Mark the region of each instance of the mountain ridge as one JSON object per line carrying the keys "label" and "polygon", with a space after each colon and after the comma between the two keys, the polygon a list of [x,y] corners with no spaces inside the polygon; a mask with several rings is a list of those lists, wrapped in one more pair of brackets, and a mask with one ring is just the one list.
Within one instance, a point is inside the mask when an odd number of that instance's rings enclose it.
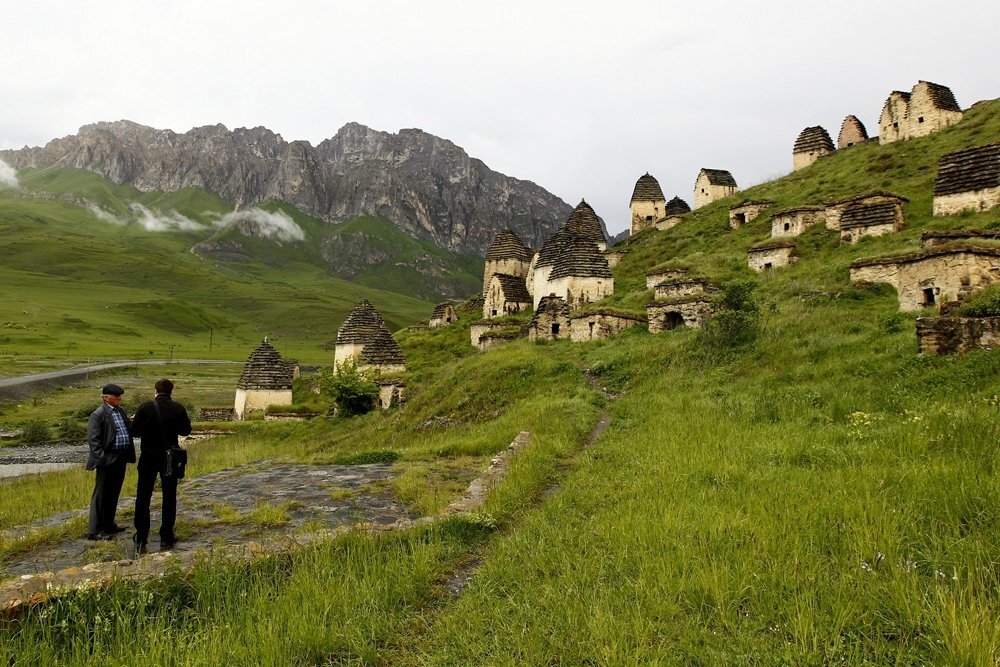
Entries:
{"label": "mountain ridge", "polygon": [[278,198],[325,222],[337,223],[363,216],[384,217],[411,236],[456,252],[484,254],[494,236],[508,226],[527,242],[538,247],[568,215],[573,207],[534,183],[497,173],[453,142],[415,128],[388,133],[354,122],[345,124],[335,135],[314,146],[305,140],[288,140],[264,127],[230,129],[221,124],[196,127],[184,133],[158,129],[125,120],[103,121],[82,126],[77,134],[51,140],[44,146],[0,151],[0,157],[16,168],[66,166],[90,170],[117,184],[130,184],[142,191],[174,191],[193,186],[211,191],[241,208]]}

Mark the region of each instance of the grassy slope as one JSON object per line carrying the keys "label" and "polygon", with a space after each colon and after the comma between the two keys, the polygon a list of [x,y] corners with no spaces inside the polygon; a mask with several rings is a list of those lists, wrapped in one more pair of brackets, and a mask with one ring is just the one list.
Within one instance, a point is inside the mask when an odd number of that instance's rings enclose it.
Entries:
{"label": "grassy slope", "polygon": [[[82,205],[61,199],[31,197],[7,190],[0,193],[0,231],[6,239],[0,250],[0,284],[5,297],[0,303],[0,375],[14,374],[18,355],[43,355],[70,359],[166,356],[167,345],[176,345],[174,356],[243,358],[262,336],[270,334],[285,353],[306,361],[327,361],[328,354],[318,346],[334,337],[337,328],[356,301],[364,297],[375,303],[393,329],[426,317],[431,304],[410,297],[334,278],[301,254],[289,252],[282,263],[221,264],[190,253],[189,248],[204,237],[204,232],[151,233],[134,224],[125,226],[101,222]],[[90,173],[62,170],[24,174],[24,190],[79,195],[123,214],[125,202],[137,199],[165,211],[180,210],[193,219],[209,220],[206,211],[222,212],[229,207],[203,191],[192,189],[174,193],[146,193],[140,196],[126,187],[115,187]],[[294,211],[295,220],[312,232],[318,223]]]}
{"label": "grassy slope", "polygon": [[[246,565],[206,566],[193,577],[91,592],[39,609],[0,642],[0,654],[38,662],[129,664],[138,645],[147,661],[336,664],[996,664],[1000,656],[1000,478],[997,465],[1000,360],[989,351],[951,359],[916,355],[912,315],[898,314],[895,294],[849,289],[846,270],[852,258],[915,247],[920,228],[990,224],[996,213],[931,220],[929,192],[937,154],[1000,139],[1000,103],[975,109],[962,124],[931,137],[886,147],[864,144],[741,196],[772,198],[787,206],[879,188],[909,196],[907,229],[899,236],[840,247],[833,233],[814,228],[801,238],[799,264],[759,277],[761,301],[769,305],[766,334],[754,349],[733,353],[705,351],[691,329],[660,334],[632,331],[609,341],[531,345],[522,341],[482,355],[470,352],[467,325],[402,336],[412,370],[408,405],[393,413],[275,433],[261,427],[255,448],[272,443],[312,461],[330,460],[343,452],[391,448],[410,461],[494,453],[523,428],[537,437],[478,516],[396,536],[353,537],[295,556]],[[637,238],[616,274],[615,305],[639,308],[650,298],[641,278],[650,266],[673,259],[717,280],[747,276],[745,248],[766,236],[766,219],[731,233],[724,214],[736,197],[696,211],[681,227]],[[587,366],[619,397],[611,403],[612,427],[586,451],[579,448],[602,402],[583,382],[576,367]],[[477,555],[483,564],[457,600],[443,586],[451,570]]]}

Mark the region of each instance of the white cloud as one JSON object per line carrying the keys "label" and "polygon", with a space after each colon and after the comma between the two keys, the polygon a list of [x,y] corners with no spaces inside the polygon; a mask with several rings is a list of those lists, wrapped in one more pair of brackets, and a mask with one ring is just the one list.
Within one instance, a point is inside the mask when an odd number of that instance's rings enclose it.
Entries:
{"label": "white cloud", "polygon": [[118,225],[122,225],[126,224],[126,221],[118,217],[112,213],[94,204],[89,204],[88,208],[99,221]]}
{"label": "white cloud", "polygon": [[204,229],[203,225],[190,219],[175,211],[165,212],[155,212],[138,203],[130,203],[129,208],[137,217],[137,222],[145,229],[153,232],[176,231],[187,231]]}
{"label": "white cloud", "polygon": [[0,160],[0,187],[9,187],[19,189],[20,185],[15,170],[3,160]]}
{"label": "white cloud", "polygon": [[231,212],[221,217],[216,224],[221,227],[235,227],[245,235],[271,239],[288,242],[293,241],[301,241],[305,239],[305,232],[283,211],[270,212],[257,208],[251,208],[244,210]]}

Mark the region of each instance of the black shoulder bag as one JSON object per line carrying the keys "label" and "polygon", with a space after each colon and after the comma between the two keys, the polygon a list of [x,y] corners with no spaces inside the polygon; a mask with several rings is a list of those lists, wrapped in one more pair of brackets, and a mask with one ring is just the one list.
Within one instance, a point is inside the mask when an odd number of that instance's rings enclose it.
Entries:
{"label": "black shoulder bag", "polygon": [[[161,473],[163,478],[168,478],[183,479],[185,475],[188,455],[186,450],[177,445],[173,445],[165,451],[164,463]],[[163,429],[162,415],[159,406],[154,399],[153,404],[156,411],[160,428]]]}

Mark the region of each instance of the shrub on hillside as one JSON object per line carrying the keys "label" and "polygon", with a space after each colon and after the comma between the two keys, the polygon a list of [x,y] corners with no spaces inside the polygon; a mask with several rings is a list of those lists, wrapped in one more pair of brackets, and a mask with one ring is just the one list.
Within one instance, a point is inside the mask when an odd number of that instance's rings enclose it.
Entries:
{"label": "shrub on hillside", "polygon": [[337,365],[335,371],[327,368],[320,374],[319,381],[321,392],[335,403],[341,416],[351,416],[365,414],[373,409],[375,400],[378,394],[378,387],[371,372],[361,369],[351,360]]}
{"label": "shrub on hillside", "polygon": [[51,440],[51,432],[47,423],[42,420],[34,419],[36,420],[29,420],[23,423],[20,434],[20,440],[22,444],[36,444],[45,442]]}
{"label": "shrub on hillside", "polygon": [[979,292],[973,296],[959,309],[958,313],[963,316],[972,317],[983,317],[1000,316],[1000,285],[995,285]]}
{"label": "shrub on hillside", "polygon": [[757,285],[750,281],[733,281],[722,286],[720,295],[716,303],[716,311],[703,327],[698,339],[701,346],[711,350],[728,350],[745,348],[756,342],[759,338],[763,329],[761,322],[761,308],[754,295]]}

